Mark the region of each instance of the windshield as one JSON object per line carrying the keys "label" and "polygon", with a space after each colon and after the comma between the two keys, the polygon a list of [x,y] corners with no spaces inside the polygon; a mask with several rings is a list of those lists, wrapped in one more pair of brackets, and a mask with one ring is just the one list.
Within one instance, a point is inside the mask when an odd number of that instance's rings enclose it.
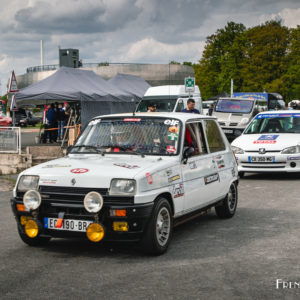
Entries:
{"label": "windshield", "polygon": [[153,155],[176,155],[178,152],[181,123],[179,120],[162,118],[140,117],[132,116],[128,117],[115,119],[98,119],[91,121],[78,140],[76,144],[71,151],[71,153],[79,153],[86,152],[91,153],[130,154]]}
{"label": "windshield", "polygon": [[300,114],[286,113],[288,114],[265,114],[257,115],[249,125],[247,129],[245,130],[244,134],[249,134],[272,133],[300,133]]}
{"label": "windshield", "polygon": [[219,99],[216,105],[216,112],[234,113],[249,114],[252,110],[254,102],[253,100],[244,100],[224,99]]}
{"label": "windshield", "polygon": [[280,109],[284,109],[285,107],[285,102],[283,100],[271,99],[273,100],[269,100],[269,108],[270,110],[274,109],[275,111],[275,109],[279,110]]}
{"label": "windshield", "polygon": [[169,112],[173,111],[176,104],[177,98],[175,99],[169,99],[165,98],[167,99],[143,99],[139,104],[138,109],[137,107],[137,112],[146,112],[149,110],[149,106],[151,105],[155,105],[156,107],[156,111],[159,112]]}

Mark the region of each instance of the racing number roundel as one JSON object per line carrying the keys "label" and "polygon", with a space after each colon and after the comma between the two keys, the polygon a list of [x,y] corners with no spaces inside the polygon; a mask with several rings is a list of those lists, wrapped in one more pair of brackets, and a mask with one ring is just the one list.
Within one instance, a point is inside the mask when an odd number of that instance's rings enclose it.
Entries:
{"label": "racing number roundel", "polygon": [[69,172],[71,172],[75,174],[79,174],[88,172],[90,170],[83,168],[75,168],[77,169],[73,169]]}

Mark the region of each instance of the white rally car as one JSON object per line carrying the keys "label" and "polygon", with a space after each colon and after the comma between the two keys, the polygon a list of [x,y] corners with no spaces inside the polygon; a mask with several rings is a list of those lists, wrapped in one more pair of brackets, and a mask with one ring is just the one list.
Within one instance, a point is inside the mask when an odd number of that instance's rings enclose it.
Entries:
{"label": "white rally car", "polygon": [[288,111],[270,111],[261,113],[256,116],[245,130],[242,135],[232,142],[232,148],[238,160],[238,169],[241,177],[246,172],[300,172],[300,110]]}
{"label": "white rally car", "polygon": [[237,189],[238,181],[237,165],[230,145],[214,117],[207,117],[193,114],[175,113],[139,113],[102,116],[95,118],[90,122],[73,147],[69,149],[66,157],[45,163],[26,170],[19,175],[14,191],[14,196],[11,200],[11,206],[17,222],[19,235],[24,242],[32,246],[46,243],[53,237],[86,236],[90,241],[97,242],[102,240],[129,241],[141,240],[146,250],[152,253],[160,254],[166,251],[171,238],[173,225],[196,216],[214,206],[218,217],[229,218],[235,214],[238,197]]}

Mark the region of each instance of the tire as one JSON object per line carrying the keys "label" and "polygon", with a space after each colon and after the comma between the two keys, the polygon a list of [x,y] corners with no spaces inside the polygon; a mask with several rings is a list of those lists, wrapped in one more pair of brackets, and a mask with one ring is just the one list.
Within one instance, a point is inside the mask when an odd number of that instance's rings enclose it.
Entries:
{"label": "tire", "polygon": [[154,207],[152,215],[144,235],[142,242],[143,249],[145,253],[156,255],[160,255],[166,252],[168,248],[172,236],[173,228],[173,221],[172,210],[168,201],[164,198],[160,197],[156,203]]}
{"label": "tire", "polygon": [[245,173],[246,172],[239,172],[238,174],[240,178],[243,178]]}
{"label": "tire", "polygon": [[23,232],[22,231],[18,225],[18,232],[21,239],[24,243],[30,246],[37,247],[46,245],[49,241],[50,241],[51,237],[42,237],[38,236],[35,238],[30,238]]}
{"label": "tire", "polygon": [[228,193],[222,202],[222,203],[215,206],[216,215],[220,218],[224,219],[231,218],[233,217],[236,211],[238,200],[238,192],[236,183],[235,182],[231,184],[231,185]]}

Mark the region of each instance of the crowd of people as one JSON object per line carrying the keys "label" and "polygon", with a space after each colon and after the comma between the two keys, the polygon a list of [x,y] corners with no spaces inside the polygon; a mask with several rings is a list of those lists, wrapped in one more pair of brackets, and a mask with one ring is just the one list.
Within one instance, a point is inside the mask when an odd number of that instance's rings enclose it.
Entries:
{"label": "crowd of people", "polygon": [[45,109],[43,121],[45,131],[41,138],[41,143],[46,143],[48,139],[50,143],[61,141],[63,139],[64,135],[65,126],[67,125],[70,114],[71,109],[68,103],[61,104],[56,102],[49,105]]}

